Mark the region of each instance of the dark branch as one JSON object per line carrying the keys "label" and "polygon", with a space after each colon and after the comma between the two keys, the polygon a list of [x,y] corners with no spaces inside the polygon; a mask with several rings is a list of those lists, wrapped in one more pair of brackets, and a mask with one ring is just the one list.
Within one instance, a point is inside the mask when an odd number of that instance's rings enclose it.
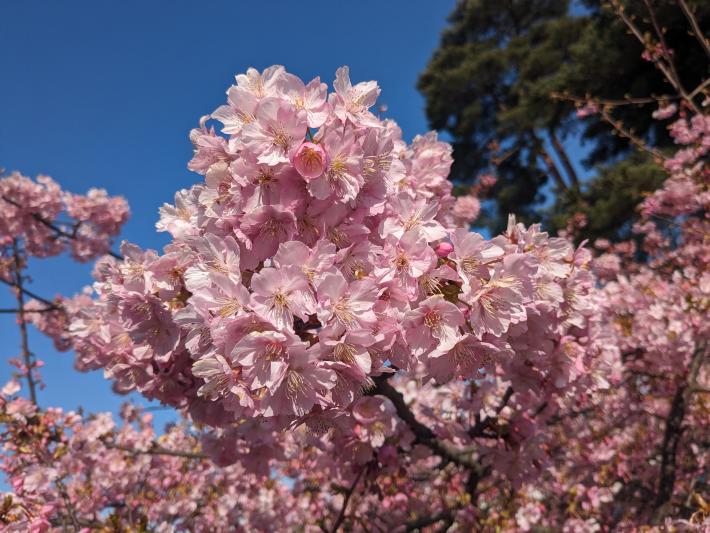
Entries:
{"label": "dark branch", "polygon": [[412,532],[437,523],[441,521],[447,522],[453,520],[456,508],[449,508],[431,516],[424,516],[418,519],[409,522],[405,524],[405,532]]}
{"label": "dark branch", "polygon": [[56,308],[57,310],[61,309],[61,306],[54,302],[49,301],[49,300],[38,295],[20,285],[15,282],[10,282],[0,277],[0,283],[7,285],[16,289],[25,295],[30,297],[41,302],[50,307]]}
{"label": "dark branch", "polygon": [[472,438],[483,436],[484,432],[496,419],[500,413],[507,405],[514,393],[513,389],[510,385],[506,390],[500,403],[495,412],[495,416],[491,417],[488,416],[471,427],[468,432],[469,436]]}
{"label": "dark branch", "polygon": [[[76,234],[80,223],[74,226],[74,230],[70,233],[64,230],[60,227],[45,219],[37,213],[33,213],[32,217],[40,223],[55,232],[59,236],[72,240],[76,239]],[[9,197],[2,195],[1,198],[12,205],[21,209],[23,206]],[[110,250],[105,253],[119,260],[123,260],[122,256]]]}
{"label": "dark branch", "polygon": [[348,504],[351,497],[364,471],[363,467],[357,474],[351,486],[345,494],[342,506],[338,515],[335,521],[331,530],[331,533],[336,533],[340,526],[341,526],[345,519]]}
{"label": "dark branch", "polygon": [[[56,306],[51,308],[35,309],[24,309],[23,312],[26,313],[42,313],[54,311],[59,309]],[[22,311],[18,308],[0,308],[0,314],[16,314]]]}
{"label": "dark branch", "polygon": [[676,457],[677,449],[683,430],[682,424],[692,395],[696,379],[706,353],[706,344],[700,343],[694,352],[686,381],[679,386],[674,396],[670,411],[666,420],[666,425],[661,452],[662,458],[658,490],[655,505],[657,509],[661,507],[672,498],[676,477]]}
{"label": "dark branch", "polygon": [[481,474],[483,471],[482,466],[470,459],[471,449],[462,450],[445,441],[438,439],[432,430],[417,420],[413,413],[405,402],[403,396],[387,381],[392,374],[385,374],[373,378],[375,385],[369,394],[378,394],[386,397],[394,404],[398,417],[403,420],[415,435],[415,442],[427,446],[437,455],[447,462],[451,462],[457,465]]}

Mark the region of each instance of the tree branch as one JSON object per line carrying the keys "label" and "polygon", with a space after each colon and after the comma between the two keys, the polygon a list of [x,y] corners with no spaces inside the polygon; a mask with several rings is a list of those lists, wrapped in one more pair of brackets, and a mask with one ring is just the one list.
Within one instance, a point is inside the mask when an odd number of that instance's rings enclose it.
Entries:
{"label": "tree branch", "polygon": [[192,459],[197,459],[201,460],[210,458],[206,454],[197,452],[191,452],[175,450],[169,450],[156,445],[149,449],[145,450],[141,450],[118,444],[108,442],[104,442],[104,445],[108,448],[124,451],[136,455],[144,454],[147,455],[160,455],[182,457]]}
{"label": "tree branch", "polygon": [[347,491],[344,497],[343,503],[341,507],[340,511],[335,521],[331,530],[331,533],[336,533],[339,528],[345,520],[346,512],[349,501],[363,473],[365,469],[363,467],[357,474],[351,486]]}
{"label": "tree branch", "polygon": [[[32,309],[26,309],[22,312],[27,313],[42,313],[54,311],[59,308],[53,307],[54,308]],[[18,314],[21,310],[17,308],[0,308],[0,314]]]}
{"label": "tree branch", "polygon": [[568,101],[576,104],[583,105],[588,103],[592,103],[601,106],[609,106],[614,107],[618,106],[641,105],[653,103],[657,104],[660,102],[677,100],[681,98],[679,95],[666,95],[646,97],[630,97],[622,99],[605,99],[594,97],[581,97],[562,92],[554,91],[550,93],[551,98],[557,100]]}
{"label": "tree branch", "polygon": [[388,380],[391,374],[377,376],[373,378],[375,385],[369,394],[378,394],[386,397],[394,404],[398,417],[403,420],[415,435],[415,442],[426,446],[446,461],[476,472],[481,475],[484,469],[470,458],[471,449],[462,450],[445,441],[438,439],[432,430],[417,420],[413,413],[405,402],[402,394],[389,384]]}
{"label": "tree branch", "polygon": [[432,516],[424,516],[415,520],[406,523],[404,531],[409,532],[415,531],[434,524],[441,521],[448,521],[454,519],[454,513],[459,507],[452,507],[444,510]]}
{"label": "tree branch", "polygon": [[568,191],[568,188],[561,175],[553,159],[547,150],[543,146],[540,150],[540,155],[547,168],[549,173],[561,191],[564,192]]}
{"label": "tree branch", "polygon": [[[52,230],[59,236],[72,240],[76,240],[76,233],[78,229],[78,225],[76,225],[71,233],[66,232],[60,227],[45,219],[37,213],[32,213],[32,217],[40,223]],[[15,207],[22,209],[23,206],[9,197],[2,195],[1,198]],[[123,260],[122,256],[110,250],[105,253],[111,256],[118,260]]]}
{"label": "tree branch", "polygon": [[10,282],[0,277],[0,283],[7,285],[14,288],[19,291],[25,295],[37,300],[41,302],[50,307],[60,310],[61,306],[42,297],[25,288],[22,286],[18,286],[16,282]]}
{"label": "tree branch", "polygon": [[32,355],[29,349],[27,326],[25,318],[23,283],[22,274],[22,263],[17,239],[13,239],[13,248],[14,268],[15,284],[17,288],[16,295],[18,306],[18,317],[21,340],[21,349],[22,355],[26,369],[26,377],[28,384],[30,400],[36,406],[37,400],[36,386],[33,375],[33,366]]}
{"label": "tree branch", "polygon": [[700,343],[694,352],[686,381],[679,386],[674,396],[670,411],[666,420],[666,427],[661,452],[662,459],[658,489],[655,507],[658,509],[671,499],[676,478],[676,457],[677,449],[683,430],[682,425],[688,407],[689,401],[693,393],[693,387],[706,353],[706,343]]}
{"label": "tree branch", "polygon": [[70,518],[74,527],[76,531],[79,531],[81,527],[77,518],[76,513],[66,488],[64,484],[61,480],[57,480],[56,484],[58,488],[61,495]]}
{"label": "tree branch", "polygon": [[484,432],[507,405],[514,393],[512,386],[509,386],[506,390],[500,404],[496,409],[494,417],[487,417],[477,423],[467,431],[471,438],[475,438],[483,435]]}
{"label": "tree branch", "polygon": [[703,34],[693,13],[690,9],[685,0],[676,0],[687,19],[690,25],[696,38],[705,51],[706,55],[710,58],[710,44]]}
{"label": "tree branch", "polygon": [[646,145],[644,141],[636,136],[632,131],[626,130],[621,122],[614,119],[610,114],[606,108],[601,108],[600,113],[605,121],[609,123],[616,132],[621,136],[628,139],[630,141],[636,146],[642,150],[652,155],[657,159],[662,161],[666,159],[659,151]]}
{"label": "tree branch", "polygon": [[[662,72],[666,79],[683,98],[696,114],[703,114],[693,100],[689,96],[672,71],[673,65],[670,61],[670,57],[661,34],[661,44],[664,49],[664,54],[669,59],[670,65],[666,65],[663,61],[652,57],[654,65]],[[647,44],[643,34],[626,13],[619,0],[611,0],[610,2],[617,14],[622,20],[645,49]],[[654,24],[654,28],[658,28],[655,22],[655,15],[650,7],[649,9]],[[654,51],[648,50],[652,53]]]}
{"label": "tree branch", "polygon": [[568,188],[558,168],[550,154],[545,147],[543,141],[533,132],[531,132],[531,137],[535,142],[538,155],[540,156],[548,170],[548,174],[553,178],[561,192],[567,192]]}
{"label": "tree branch", "polygon": [[558,138],[553,128],[549,128],[548,133],[554,150],[561,162],[572,184],[573,189],[578,193],[580,190],[580,186],[577,174],[570,160],[564,147]]}

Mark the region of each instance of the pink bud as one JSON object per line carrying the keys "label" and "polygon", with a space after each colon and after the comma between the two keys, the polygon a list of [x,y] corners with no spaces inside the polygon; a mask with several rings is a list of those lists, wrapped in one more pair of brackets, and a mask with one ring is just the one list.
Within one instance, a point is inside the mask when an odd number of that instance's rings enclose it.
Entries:
{"label": "pink bud", "polygon": [[435,250],[437,254],[440,258],[446,258],[454,249],[453,245],[448,242],[442,242],[436,246]]}
{"label": "pink bud", "polygon": [[325,169],[328,163],[327,154],[321,145],[306,141],[302,143],[293,157],[292,162],[299,174],[308,180],[319,177]]}

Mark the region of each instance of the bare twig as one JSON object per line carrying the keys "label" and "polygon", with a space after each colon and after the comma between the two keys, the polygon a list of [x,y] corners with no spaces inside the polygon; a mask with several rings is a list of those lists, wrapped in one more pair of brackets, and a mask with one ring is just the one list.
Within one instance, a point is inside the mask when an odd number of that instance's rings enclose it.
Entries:
{"label": "bare twig", "polygon": [[689,96],[693,98],[698,94],[704,90],[709,84],[710,86],[710,78],[708,78],[698,84],[698,86],[691,92]]}
{"label": "bare twig", "polygon": [[19,291],[25,295],[37,300],[43,303],[51,308],[54,308],[58,310],[62,307],[56,303],[49,300],[38,295],[27,289],[22,286],[18,286],[16,282],[10,282],[0,277],[0,283],[7,285],[14,288]]}
{"label": "bare twig", "polygon": [[[37,309],[26,309],[22,312],[27,313],[42,313],[55,311],[59,308],[53,307],[49,308]],[[0,308],[0,314],[16,314],[20,313],[20,309],[16,308]]]}
{"label": "bare twig", "polygon": [[554,99],[572,102],[578,104],[583,104],[592,103],[600,106],[612,106],[610,107],[633,105],[641,105],[653,103],[656,104],[663,101],[669,101],[681,99],[679,95],[666,95],[646,97],[630,97],[622,99],[605,99],[594,97],[581,97],[562,92],[552,91],[549,96]]}
{"label": "bare twig", "polygon": [[686,92],[682,84],[669,49],[666,43],[665,37],[663,29],[659,25],[654,10],[649,0],[644,0],[645,5],[650,17],[653,26],[662,48],[664,56],[677,85],[682,95]]}
{"label": "bare twig", "polygon": [[627,139],[640,149],[652,155],[659,160],[665,160],[666,158],[657,150],[648,146],[643,140],[636,136],[633,132],[626,129],[620,121],[614,119],[610,114],[607,109],[601,108],[600,113],[604,120],[609,123],[616,132],[621,136]]}
{"label": "bare twig", "polygon": [[[670,65],[666,65],[664,61],[654,58],[653,63],[663,74],[667,80],[682,97],[695,113],[702,114],[700,110],[692,99],[687,93],[674,73],[674,67],[672,61],[669,61]],[[611,0],[611,4],[619,17],[625,24],[631,33],[638,39],[642,46],[646,47],[646,41],[643,34],[626,12],[619,0]],[[666,58],[671,58],[665,45],[665,38],[661,42]],[[656,21],[652,10],[651,10],[652,20]],[[656,22],[653,27],[657,27]]]}
{"label": "bare twig", "polygon": [[710,57],[710,44],[703,34],[693,13],[685,1],[686,0],[677,0],[677,2],[687,19],[691,27],[696,38],[704,50],[709,59]]}

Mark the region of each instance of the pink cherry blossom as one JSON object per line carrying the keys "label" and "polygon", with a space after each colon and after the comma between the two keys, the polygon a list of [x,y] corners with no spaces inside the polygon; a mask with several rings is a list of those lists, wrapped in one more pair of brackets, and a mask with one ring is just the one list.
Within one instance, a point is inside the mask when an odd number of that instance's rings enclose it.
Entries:
{"label": "pink cherry blossom", "polygon": [[258,315],[280,329],[292,330],[294,314],[304,320],[308,320],[308,315],[315,313],[315,301],[306,276],[298,269],[292,265],[279,268],[266,268],[254,276],[251,281],[252,295],[252,307]]}

